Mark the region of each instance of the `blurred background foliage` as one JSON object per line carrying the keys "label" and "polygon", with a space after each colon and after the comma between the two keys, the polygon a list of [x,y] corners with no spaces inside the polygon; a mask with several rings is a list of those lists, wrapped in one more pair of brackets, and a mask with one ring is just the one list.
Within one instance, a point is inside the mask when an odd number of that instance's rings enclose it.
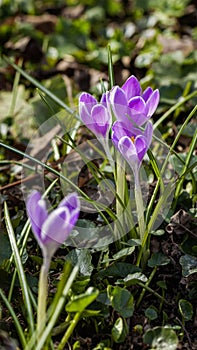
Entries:
{"label": "blurred background foliage", "polygon": [[[17,63],[21,60],[23,69],[40,81],[72,107],[76,108],[78,92],[86,90],[97,95],[101,94],[101,78],[108,87],[108,56],[107,47],[109,43],[113,56],[114,70],[116,83],[121,85],[129,75],[134,74],[140,79],[144,89],[148,85],[159,88],[161,93],[161,102],[157,113],[162,114],[182,97],[197,89],[197,6],[195,1],[187,0],[122,0],[86,0],[48,1],[0,0],[0,51],[1,55],[0,64],[0,90],[11,91],[15,72],[3,59],[3,55],[10,57]],[[23,97],[25,101],[32,102],[36,110],[35,114],[39,117],[39,109],[35,102],[41,98],[32,89],[32,85],[22,79],[21,81],[30,92]],[[188,104],[177,111],[175,119],[180,125],[188,106],[190,110],[197,102],[195,97]],[[42,107],[42,119],[39,123],[48,118],[50,114],[46,107],[44,115]],[[57,108],[53,111],[57,113]]]}

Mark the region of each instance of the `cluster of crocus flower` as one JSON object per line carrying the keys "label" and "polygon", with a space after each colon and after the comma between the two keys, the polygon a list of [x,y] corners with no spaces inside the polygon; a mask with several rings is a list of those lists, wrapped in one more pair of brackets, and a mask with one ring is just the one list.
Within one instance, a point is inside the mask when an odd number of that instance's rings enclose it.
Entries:
{"label": "cluster of crocus flower", "polygon": [[[139,81],[135,76],[130,76],[126,81],[121,88],[119,86],[115,86],[108,92],[102,95],[101,101],[99,102],[91,95],[87,93],[82,93],[79,99],[79,114],[82,121],[95,135],[98,138],[104,139],[106,144],[111,126],[112,128],[112,133],[111,138],[115,146],[127,161],[135,173],[139,168],[144,156],[150,145],[152,138],[153,129],[152,124],[149,120],[151,118],[157,107],[159,102],[159,93],[158,89],[154,90],[149,86],[143,93]],[[114,115],[116,120],[112,126],[112,121]]]}

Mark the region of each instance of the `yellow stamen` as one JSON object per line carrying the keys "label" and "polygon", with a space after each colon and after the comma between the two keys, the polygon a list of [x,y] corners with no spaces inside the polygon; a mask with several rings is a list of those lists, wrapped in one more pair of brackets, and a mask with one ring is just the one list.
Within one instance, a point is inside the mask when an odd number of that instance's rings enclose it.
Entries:
{"label": "yellow stamen", "polygon": [[133,136],[131,136],[131,139],[134,144],[135,138],[134,136]]}

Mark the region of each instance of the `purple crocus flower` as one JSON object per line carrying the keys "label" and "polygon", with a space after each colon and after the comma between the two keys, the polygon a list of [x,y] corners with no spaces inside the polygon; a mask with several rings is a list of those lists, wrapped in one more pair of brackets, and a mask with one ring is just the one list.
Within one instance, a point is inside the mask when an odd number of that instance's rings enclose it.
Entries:
{"label": "purple crocus flower", "polygon": [[131,124],[135,124],[139,126],[143,125],[144,123],[148,121],[155,111],[158,105],[159,101],[159,89],[154,90],[149,86],[143,93],[139,82],[136,77],[132,75],[126,81],[121,88],[118,86],[116,86],[111,90],[109,98],[112,110],[117,120],[123,122],[127,125]]}
{"label": "purple crocus flower", "polygon": [[100,103],[90,94],[85,92],[80,95],[79,102],[79,115],[84,124],[95,134],[97,138],[102,138],[106,139],[108,136],[111,125],[111,115],[108,110],[107,105],[107,101],[108,93],[103,94]]}
{"label": "purple crocus flower", "polygon": [[80,209],[80,205],[78,197],[76,193],[70,194],[63,199],[55,210],[53,210],[49,215],[46,206],[46,201],[42,198],[40,192],[34,190],[28,198],[26,205],[28,217],[29,217],[34,235],[38,242],[42,250],[43,256],[50,259],[53,255],[57,249],[67,238],[69,234],[73,228],[79,216]]}
{"label": "purple crocus flower", "polygon": [[127,161],[136,175],[136,171],[138,172],[144,156],[149,148],[152,138],[153,131],[153,127],[151,121],[147,122],[144,132],[137,128],[132,128],[128,129],[126,125],[122,122],[116,121],[112,127],[112,140],[115,146]]}

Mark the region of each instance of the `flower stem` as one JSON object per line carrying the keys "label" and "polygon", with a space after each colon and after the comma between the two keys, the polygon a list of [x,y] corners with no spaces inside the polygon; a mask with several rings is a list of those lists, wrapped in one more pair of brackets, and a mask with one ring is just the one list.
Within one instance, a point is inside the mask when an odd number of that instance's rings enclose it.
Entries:
{"label": "flower stem", "polygon": [[139,238],[143,241],[145,230],[144,210],[144,206],[143,201],[141,189],[139,178],[139,170],[134,173],[135,181],[135,197],[137,213],[138,218],[139,230]]}
{"label": "flower stem", "polygon": [[[115,177],[116,179],[116,191],[117,195],[116,202],[116,210],[117,220],[120,221],[121,227],[124,227],[124,217],[123,213],[124,209],[122,205],[119,200],[119,198],[121,199],[124,204],[125,194],[125,162],[122,157],[118,152],[117,154],[116,173]],[[120,239],[119,225],[115,225],[115,228],[114,228],[116,240]]]}
{"label": "flower stem", "polygon": [[43,264],[40,271],[39,281],[38,292],[38,303],[37,322],[37,333],[38,341],[46,325],[46,309],[47,305],[48,287],[48,275],[50,264],[51,259],[47,258],[44,258]]}
{"label": "flower stem", "polygon": [[72,334],[74,330],[74,329],[79,321],[81,316],[82,312],[77,312],[74,317],[70,324],[70,325],[64,335],[57,349],[58,350],[63,350],[68,340]]}
{"label": "flower stem", "polygon": [[108,140],[109,139],[99,139],[100,142],[104,150],[107,157],[107,159],[109,162],[111,166],[113,172],[114,170],[114,162],[111,154],[109,145]]}
{"label": "flower stem", "polygon": [[139,233],[139,237],[141,241],[141,248],[137,259],[136,266],[140,266],[140,262],[143,269],[144,268],[146,264],[149,254],[149,248],[148,250],[145,243],[144,245],[144,239],[147,231],[144,216],[144,206],[139,177],[139,169],[134,170],[135,188],[135,198],[136,206],[138,221]]}
{"label": "flower stem", "polygon": [[[149,287],[149,285],[151,282],[157,270],[157,266],[155,266],[148,280],[145,284],[144,288],[143,288],[138,300],[136,304],[137,309],[138,308],[143,298],[146,291],[146,287]],[[159,297],[160,299],[160,296]]]}

